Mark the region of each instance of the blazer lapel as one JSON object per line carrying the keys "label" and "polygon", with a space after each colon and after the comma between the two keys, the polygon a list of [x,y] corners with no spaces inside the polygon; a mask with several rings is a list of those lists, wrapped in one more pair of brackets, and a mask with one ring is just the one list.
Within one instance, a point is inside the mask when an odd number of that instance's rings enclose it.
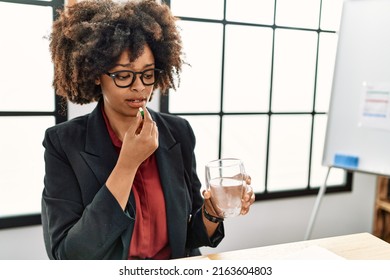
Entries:
{"label": "blazer lapel", "polygon": [[100,101],[96,107],[90,115],[88,121],[86,135],[86,141],[85,152],[81,152],[81,155],[87,163],[90,168],[93,172],[101,186],[104,184],[115,165],[118,159],[118,155],[114,148],[112,144],[106,127],[104,121],[100,106]]}
{"label": "blazer lapel", "polygon": [[[99,184],[90,184],[97,188],[95,191],[88,192],[93,195],[90,199],[91,201],[96,193],[104,184],[115,166],[119,155],[116,151],[113,145],[106,127],[101,110],[101,100],[96,107],[91,113],[89,117],[86,129],[86,138],[85,151],[80,152],[82,156],[95,176]],[[128,254],[128,250],[134,225],[132,223],[121,236],[123,249],[120,253],[123,260],[126,259]],[[134,205],[131,209],[135,209],[135,200],[133,194],[130,195],[129,203]],[[131,217],[135,217],[135,210],[130,213]]]}
{"label": "blazer lapel", "polygon": [[191,208],[191,206],[186,202],[189,201],[189,196],[184,176],[184,168],[182,164],[183,160],[181,150],[180,143],[177,143],[173,136],[170,134],[169,129],[162,118],[150,110],[153,118],[156,122],[158,127],[162,129],[159,130],[159,147],[156,152],[157,163],[161,182],[165,198],[168,229],[168,235],[173,258],[182,257],[184,252],[185,252],[186,236],[187,224]]}

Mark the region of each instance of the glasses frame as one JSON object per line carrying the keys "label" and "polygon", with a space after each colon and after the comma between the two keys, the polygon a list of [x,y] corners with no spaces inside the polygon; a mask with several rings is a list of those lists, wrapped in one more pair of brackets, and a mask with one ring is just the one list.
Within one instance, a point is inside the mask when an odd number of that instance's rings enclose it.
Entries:
{"label": "glasses frame", "polygon": [[[111,78],[116,86],[120,88],[127,88],[131,86],[135,82],[137,75],[140,75],[140,79],[143,85],[145,86],[149,86],[153,85],[157,83],[159,79],[159,75],[163,73],[164,71],[160,69],[156,68],[151,68],[141,71],[123,70],[112,72],[113,73],[108,72],[104,73],[107,75]],[[117,84],[116,79],[117,75],[121,73],[132,73],[133,75],[132,81],[127,85],[126,86],[122,86]],[[143,76],[147,71],[151,71],[152,70],[158,73],[156,78],[153,83],[148,83],[143,80]]]}

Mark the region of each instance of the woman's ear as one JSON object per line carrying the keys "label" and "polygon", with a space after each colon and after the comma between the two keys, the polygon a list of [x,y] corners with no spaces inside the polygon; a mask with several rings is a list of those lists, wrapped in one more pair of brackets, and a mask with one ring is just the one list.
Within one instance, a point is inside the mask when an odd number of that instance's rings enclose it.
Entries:
{"label": "woman's ear", "polygon": [[100,78],[96,78],[95,80],[95,84],[98,85],[100,85]]}

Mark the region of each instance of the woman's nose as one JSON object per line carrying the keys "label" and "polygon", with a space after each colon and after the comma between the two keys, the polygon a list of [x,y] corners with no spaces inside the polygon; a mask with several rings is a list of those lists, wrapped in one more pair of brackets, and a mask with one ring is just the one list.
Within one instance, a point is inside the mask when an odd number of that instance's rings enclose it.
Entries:
{"label": "woman's nose", "polygon": [[143,91],[145,88],[145,87],[141,79],[141,76],[137,74],[136,75],[135,80],[131,86],[131,90],[139,92]]}

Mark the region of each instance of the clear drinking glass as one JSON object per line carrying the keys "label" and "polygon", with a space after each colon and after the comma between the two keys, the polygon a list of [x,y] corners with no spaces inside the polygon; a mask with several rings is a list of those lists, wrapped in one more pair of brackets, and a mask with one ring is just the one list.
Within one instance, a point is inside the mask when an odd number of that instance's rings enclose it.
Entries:
{"label": "clear drinking glass", "polygon": [[240,159],[232,158],[225,158],[212,161],[206,164],[205,169],[206,184],[207,190],[211,192],[211,201],[216,211],[220,216],[227,217],[234,217],[240,215],[241,209],[241,201],[246,190],[246,184],[245,177],[246,179],[244,164]]}

